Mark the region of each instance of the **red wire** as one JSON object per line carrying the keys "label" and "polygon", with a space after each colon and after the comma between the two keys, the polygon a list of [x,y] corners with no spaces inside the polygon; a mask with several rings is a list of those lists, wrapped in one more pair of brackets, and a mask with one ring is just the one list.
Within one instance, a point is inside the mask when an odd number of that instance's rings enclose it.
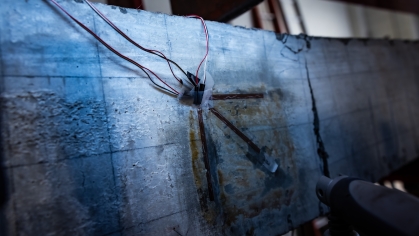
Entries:
{"label": "red wire", "polygon": [[179,92],[177,91],[169,85],[158,76],[152,71],[129,58],[120,53],[104,41],[97,35],[91,30],[86,26],[75,18],[70,14],[54,0],[50,0],[58,7],[67,15],[84,29],[88,32],[106,47],[111,51],[113,52],[122,58],[130,62],[140,68],[148,71],[154,75],[157,78],[164,84],[167,86],[177,94],[179,94]]}
{"label": "red wire", "polygon": [[207,27],[203,18],[197,15],[187,15],[187,17],[195,18],[200,19],[203,25],[205,34],[206,36],[206,53],[204,57],[200,63],[196,72],[196,83],[197,85],[199,80],[198,76],[198,73],[200,68],[202,64],[205,60],[208,54],[209,48],[209,39],[208,34]]}
{"label": "red wire", "polygon": [[172,73],[172,74],[178,82],[182,83],[180,79],[175,75],[173,70],[170,64],[169,60],[162,52],[155,50],[145,48],[138,44],[129,37],[124,33],[115,25],[101,12],[93,5],[88,1],[86,1],[88,5],[94,9],[105,21],[109,24],[119,33],[125,38],[133,44],[143,50],[148,52],[152,52],[159,53],[167,62]]}

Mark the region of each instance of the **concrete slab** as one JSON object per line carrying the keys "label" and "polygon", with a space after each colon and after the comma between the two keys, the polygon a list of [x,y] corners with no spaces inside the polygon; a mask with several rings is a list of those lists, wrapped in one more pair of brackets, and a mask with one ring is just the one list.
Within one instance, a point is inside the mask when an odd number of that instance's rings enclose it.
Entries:
{"label": "concrete slab", "polygon": [[[225,100],[214,101],[214,107],[278,163],[279,167],[275,173],[269,172],[258,162],[245,142],[208,110],[203,111],[208,162],[204,161],[197,111],[191,104],[157,90],[142,71],[112,53],[47,1],[19,1],[5,0],[0,3],[1,128],[3,168],[8,178],[10,200],[0,213],[8,228],[1,228],[5,235],[25,234],[136,235],[279,235],[327,212],[327,208],[319,203],[314,191],[317,178],[328,171],[333,178],[341,173],[374,181],[417,157],[419,153],[418,90],[419,44],[403,41],[313,38],[306,36],[277,35],[272,32],[242,28],[214,22],[207,22],[210,38],[208,70],[214,80],[213,94],[252,93],[263,94],[263,98]],[[123,31],[143,46],[162,51],[186,70],[194,73],[205,52],[205,38],[200,20],[96,4],[98,8]],[[154,71],[176,89],[181,86],[172,77],[166,61],[139,50],[115,32],[82,1],[61,0],[60,4],[118,50]],[[328,158],[318,155],[318,148],[323,145]],[[177,76],[183,75],[175,68]]]}

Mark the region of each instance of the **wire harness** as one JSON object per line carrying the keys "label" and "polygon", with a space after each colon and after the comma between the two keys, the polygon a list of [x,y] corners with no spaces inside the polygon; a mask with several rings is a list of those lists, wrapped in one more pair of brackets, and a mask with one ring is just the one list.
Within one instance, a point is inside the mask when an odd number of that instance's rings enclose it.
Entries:
{"label": "wire harness", "polygon": [[[184,88],[182,92],[180,92],[160,77],[153,71],[119,52],[101,38],[98,35],[85,25],[74,17],[67,11],[55,0],[50,1],[81,27],[89,33],[103,45],[113,53],[136,66],[143,71],[151,82],[158,88],[172,95],[180,97],[185,96],[191,96],[187,91],[189,87],[184,83],[182,79],[177,76],[174,71],[172,65],[179,69],[186,78],[189,84],[192,85],[193,89],[198,91],[202,90],[202,94],[205,88],[207,63],[209,48],[209,39],[207,27],[202,17],[195,15],[190,15],[185,17],[200,19],[203,25],[206,39],[206,54],[198,66],[195,76],[188,72],[187,73],[175,62],[164,55],[161,51],[145,48],[133,40],[120,29],[112,22],[93,4],[87,0],[84,0],[97,15],[98,15],[119,34],[135,46],[145,52],[158,56],[166,61],[173,76]],[[200,83],[198,76],[199,70],[204,62],[204,80]],[[202,100],[202,95],[197,100],[196,104],[200,104]],[[159,84],[154,80],[150,74],[154,76],[162,84]]]}

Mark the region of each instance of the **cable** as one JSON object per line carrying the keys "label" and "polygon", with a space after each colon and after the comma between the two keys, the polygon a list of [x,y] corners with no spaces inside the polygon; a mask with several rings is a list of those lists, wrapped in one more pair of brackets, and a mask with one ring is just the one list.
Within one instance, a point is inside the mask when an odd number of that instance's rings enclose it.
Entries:
{"label": "cable", "polygon": [[185,76],[187,76],[186,72],[176,63],[173,61],[167,58],[162,52],[155,50],[145,48],[140,45],[134,41],[128,36],[123,32],[114,24],[101,12],[92,4],[87,0],[84,1],[103,19],[106,22],[116,31],[120,34],[126,39],[134,45],[142,50],[147,52],[158,56],[166,60],[172,73],[176,80],[182,84],[183,84],[182,80],[177,77],[174,73],[170,63],[174,64],[174,65],[180,69]]}
{"label": "cable", "polygon": [[[177,95],[180,93],[177,91],[169,85],[158,76],[152,71],[120,53],[104,41],[102,39],[86,26],[75,18],[70,14],[54,0],[50,0],[59,8],[74,21],[80,26],[88,32],[100,42],[107,48],[114,53],[120,57],[133,64],[139,68],[145,73],[146,73],[151,82],[160,88],[165,90],[173,94]],[[164,84],[172,90],[172,91],[169,90],[161,86],[154,82],[150,76],[146,71],[146,70],[151,73],[157,78]]]}
{"label": "cable", "polygon": [[[200,63],[196,72],[196,83],[197,85],[199,80],[198,76],[199,70],[201,66],[205,59],[206,62],[206,60],[208,55],[209,47],[209,37],[207,27],[205,22],[202,17],[201,17],[197,15],[188,15],[187,17],[200,19],[204,27],[204,32],[206,36],[206,53],[204,57]],[[205,70],[206,68],[206,64],[204,67],[204,82],[205,84],[206,74]]]}
{"label": "cable", "polygon": [[203,25],[205,34],[206,36],[206,53],[204,57],[200,63],[196,72],[196,83],[197,85],[199,81],[198,74],[199,70],[203,62],[205,61],[204,72],[204,83],[205,85],[206,75],[206,62],[209,50],[209,37],[207,27],[205,22],[203,18],[197,15],[188,15],[185,17],[194,18],[200,19]]}
{"label": "cable", "polygon": [[205,84],[206,80],[206,74],[207,68],[208,54],[205,60],[204,67],[204,80],[203,84]]}

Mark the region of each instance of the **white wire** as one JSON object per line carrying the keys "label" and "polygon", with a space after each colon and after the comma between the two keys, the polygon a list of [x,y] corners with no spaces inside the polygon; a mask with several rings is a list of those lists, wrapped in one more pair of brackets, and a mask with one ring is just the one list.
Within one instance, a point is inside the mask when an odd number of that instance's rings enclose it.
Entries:
{"label": "white wire", "polygon": [[207,28],[207,27],[205,24],[207,38],[206,38],[208,42],[208,54],[206,56],[204,67],[204,82],[203,82],[205,85],[206,79],[207,63],[207,62],[209,54],[209,34]]}
{"label": "white wire", "polygon": [[204,80],[203,84],[205,84],[206,80],[206,76],[207,66],[208,55],[207,55],[205,60],[204,69]]}

